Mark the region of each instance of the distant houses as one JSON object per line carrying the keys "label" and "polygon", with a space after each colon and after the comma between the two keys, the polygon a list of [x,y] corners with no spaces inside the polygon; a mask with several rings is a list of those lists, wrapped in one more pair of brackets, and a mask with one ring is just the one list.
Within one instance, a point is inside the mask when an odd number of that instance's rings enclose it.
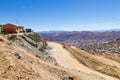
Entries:
{"label": "distant houses", "polygon": [[0,25],[0,33],[4,34],[8,34],[19,33],[28,32],[32,32],[32,30],[30,29],[24,29],[24,26],[13,24],[10,23],[6,24]]}

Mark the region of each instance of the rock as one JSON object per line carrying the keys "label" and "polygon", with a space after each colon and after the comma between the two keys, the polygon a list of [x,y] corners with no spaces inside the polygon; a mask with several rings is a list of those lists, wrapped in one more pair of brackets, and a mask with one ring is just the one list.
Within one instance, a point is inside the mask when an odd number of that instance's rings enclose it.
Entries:
{"label": "rock", "polygon": [[21,59],[21,57],[18,52],[14,52],[13,55],[14,56],[19,59]]}
{"label": "rock", "polygon": [[42,49],[43,47],[44,46],[42,41],[41,41],[37,43],[37,47],[38,49]]}
{"label": "rock", "polygon": [[64,76],[62,80],[74,80],[73,77],[65,76]]}

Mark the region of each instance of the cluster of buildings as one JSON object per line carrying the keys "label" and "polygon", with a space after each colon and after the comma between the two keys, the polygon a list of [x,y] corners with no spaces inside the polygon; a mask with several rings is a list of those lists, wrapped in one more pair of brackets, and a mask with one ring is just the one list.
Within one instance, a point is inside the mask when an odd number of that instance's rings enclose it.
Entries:
{"label": "cluster of buildings", "polygon": [[0,25],[0,33],[4,34],[8,34],[19,33],[28,32],[32,32],[32,30],[30,29],[24,29],[24,26],[13,24],[10,23],[6,24]]}

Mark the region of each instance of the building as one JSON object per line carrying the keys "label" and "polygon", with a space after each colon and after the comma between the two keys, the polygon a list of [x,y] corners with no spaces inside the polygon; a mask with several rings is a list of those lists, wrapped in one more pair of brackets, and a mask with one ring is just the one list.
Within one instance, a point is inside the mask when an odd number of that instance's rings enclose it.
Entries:
{"label": "building", "polygon": [[33,32],[33,30],[29,28],[24,30],[26,31],[24,32]]}
{"label": "building", "polygon": [[23,32],[24,28],[23,26],[12,24],[9,23],[7,24],[2,25],[2,29],[1,27],[2,33],[7,34],[18,33]]}

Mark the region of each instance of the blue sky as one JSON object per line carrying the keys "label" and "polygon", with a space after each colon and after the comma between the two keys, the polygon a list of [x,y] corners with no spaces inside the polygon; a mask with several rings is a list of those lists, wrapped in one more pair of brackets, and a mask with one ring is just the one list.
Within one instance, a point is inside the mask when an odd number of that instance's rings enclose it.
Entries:
{"label": "blue sky", "polygon": [[11,23],[13,23],[23,25],[27,28],[31,28],[35,31],[58,30],[67,30],[71,31],[78,30],[99,30],[116,29],[120,29],[120,0],[0,0],[0,24]]}

